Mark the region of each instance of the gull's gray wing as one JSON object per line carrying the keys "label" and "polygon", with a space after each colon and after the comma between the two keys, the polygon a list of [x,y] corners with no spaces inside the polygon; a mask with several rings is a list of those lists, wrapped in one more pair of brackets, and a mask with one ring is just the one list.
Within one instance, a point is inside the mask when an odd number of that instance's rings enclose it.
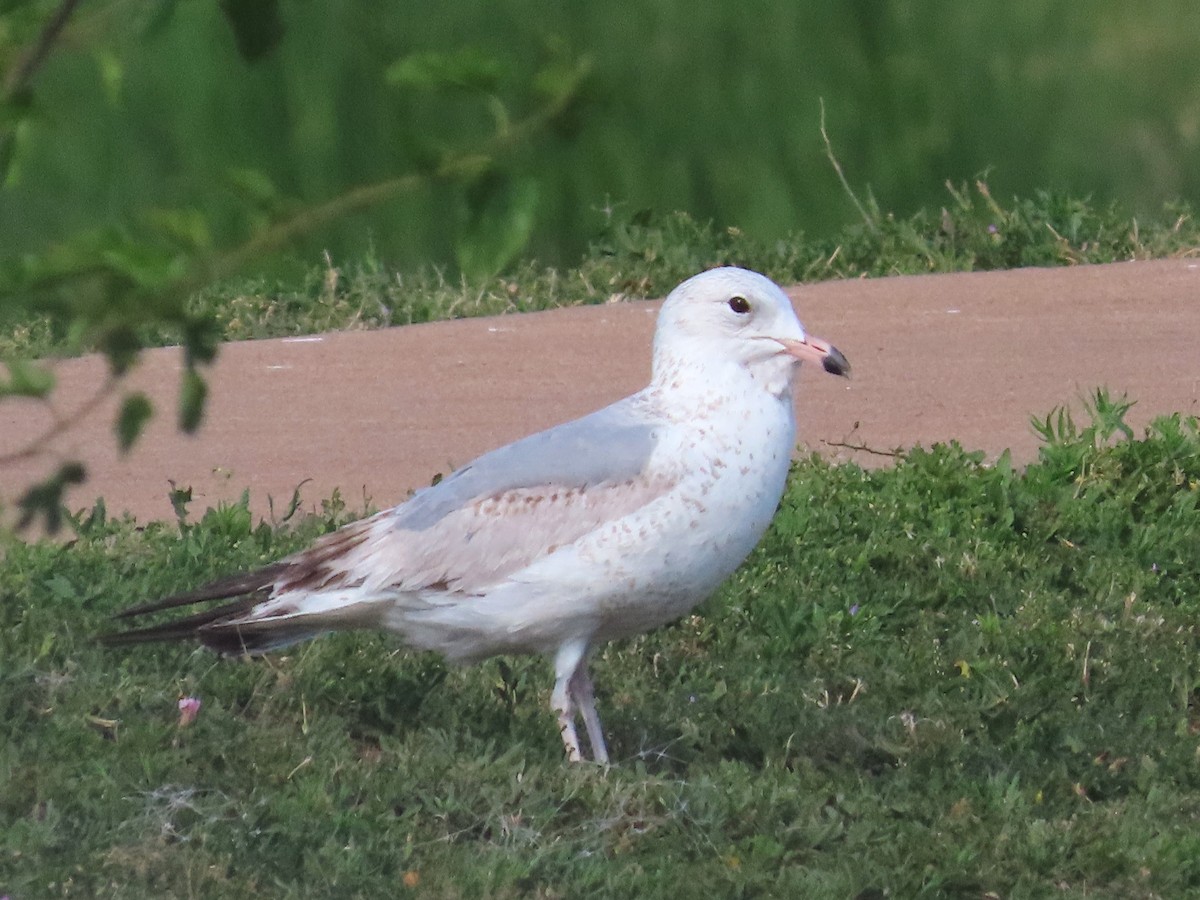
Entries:
{"label": "gull's gray wing", "polygon": [[653,475],[647,467],[663,424],[655,420],[644,399],[636,395],[598,412],[526,438],[486,454],[401,505],[347,525],[315,542],[306,550],[253,571],[218,580],[199,589],[135,607],[120,614],[125,618],[217,599],[242,598],[180,620],[105,637],[110,644],[198,636],[211,647],[227,652],[261,652],[327,629],[379,624],[373,601],[407,591],[433,604],[440,593],[464,598],[487,590],[536,560],[568,546],[595,529],[635,511],[673,488],[675,475]]}
{"label": "gull's gray wing", "polygon": [[342,528],[303,552],[280,562],[272,595],[354,586],[369,593],[378,590],[475,592],[481,590],[602,525],[633,512],[673,487],[673,478],[652,476],[647,468],[662,426],[647,411],[637,395],[589,415],[525,438],[485,454],[399,506]]}
{"label": "gull's gray wing", "polygon": [[419,530],[429,528],[450,513],[477,498],[499,495],[509,491],[548,485],[566,489],[581,489],[608,482],[624,482],[642,475],[656,443],[656,426],[641,412],[636,395],[591,414],[532,435],[482,455],[432,487],[421,490],[411,500],[392,510],[397,528]]}

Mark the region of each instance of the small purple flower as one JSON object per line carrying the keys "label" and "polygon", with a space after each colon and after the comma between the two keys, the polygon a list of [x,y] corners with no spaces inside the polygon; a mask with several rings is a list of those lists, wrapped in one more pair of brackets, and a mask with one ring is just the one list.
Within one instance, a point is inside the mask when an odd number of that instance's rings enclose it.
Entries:
{"label": "small purple flower", "polygon": [[859,604],[855,603],[849,609],[849,613],[851,616],[855,616],[859,613],[860,608]]}
{"label": "small purple flower", "polygon": [[193,697],[181,697],[178,702],[178,707],[180,714],[179,723],[179,727],[186,727],[192,723],[198,716],[201,706],[201,702],[199,698]]}
{"label": "small purple flower", "polygon": [[993,235],[998,233],[998,227],[994,224],[989,224],[987,228],[988,233]]}

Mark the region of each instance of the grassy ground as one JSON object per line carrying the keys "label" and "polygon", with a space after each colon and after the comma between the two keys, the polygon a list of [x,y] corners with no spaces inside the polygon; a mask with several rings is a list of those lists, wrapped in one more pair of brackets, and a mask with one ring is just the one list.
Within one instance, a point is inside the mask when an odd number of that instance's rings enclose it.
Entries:
{"label": "grassy ground", "polygon": [[[256,525],[242,506],[213,510],[181,528],[107,520],[100,509],[79,520],[72,545],[8,543],[0,586],[0,893],[13,897],[481,896],[1180,897],[1200,892],[1200,659],[1196,626],[1200,572],[1200,434],[1195,420],[1161,419],[1142,437],[1124,433],[1121,404],[1099,395],[1089,427],[1050,417],[1041,461],[1020,473],[952,446],[914,452],[879,472],[809,459],[797,464],[776,523],[749,563],[700,613],[655,634],[604,648],[594,666],[616,766],[567,766],[546,704],[550,679],[545,663],[515,659],[457,671],[377,636],[337,635],[263,662],[231,662],[176,647],[109,652],[92,641],[118,607],[282,554],[346,518],[337,503],[306,522]],[[181,728],[176,703],[182,695],[201,698],[199,717]]]}
{"label": "grassy ground", "polygon": [[[662,296],[684,278],[718,264],[742,265],[762,272],[783,283],[860,277],[1096,263],[1200,253],[1200,225],[1187,205],[1165,205],[1155,217],[1138,219],[1116,205],[1099,204],[1085,198],[1046,193],[999,203],[981,181],[971,188],[947,185],[946,206],[902,217],[866,206],[862,222],[822,239],[793,234],[772,242],[753,239],[735,228],[721,228],[683,213],[610,217],[577,265],[563,270],[528,260],[501,277],[482,282],[447,280],[441,271],[429,268],[398,272],[372,256],[348,265],[329,259],[300,280],[280,281],[257,279],[218,284],[193,298],[193,312],[210,316],[223,340],[281,336],[353,328],[371,328],[448,318],[603,302],[622,297]],[[0,359],[70,354],[86,349],[73,340],[69,328],[44,319],[5,322],[0,309]],[[181,335],[167,331],[149,331],[141,336],[148,345],[177,343]]]}

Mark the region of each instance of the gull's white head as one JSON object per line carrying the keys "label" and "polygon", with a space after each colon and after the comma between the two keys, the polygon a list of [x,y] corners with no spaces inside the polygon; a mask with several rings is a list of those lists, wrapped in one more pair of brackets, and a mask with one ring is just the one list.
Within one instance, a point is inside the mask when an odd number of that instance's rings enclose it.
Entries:
{"label": "gull's white head", "polygon": [[654,376],[657,380],[682,367],[687,369],[738,365],[775,394],[788,390],[798,362],[815,362],[832,374],[848,375],[850,367],[844,356],[826,341],[806,334],[787,296],[774,282],[755,272],[733,267],[710,269],[683,282],[668,295],[661,310],[654,342]]}

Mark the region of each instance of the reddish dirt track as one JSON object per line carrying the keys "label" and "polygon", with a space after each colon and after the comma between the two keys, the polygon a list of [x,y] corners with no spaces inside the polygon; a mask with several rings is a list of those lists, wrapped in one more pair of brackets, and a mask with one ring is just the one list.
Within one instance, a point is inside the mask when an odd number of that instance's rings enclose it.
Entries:
{"label": "reddish dirt track", "polygon": [[[158,413],[131,455],[118,457],[112,431],[117,396],[104,401],[36,458],[0,465],[0,503],[10,510],[21,489],[68,457],[86,462],[90,480],[71,495],[75,508],[103,495],[110,512],[131,511],[140,521],[172,517],[168,481],[194,488],[193,514],[250,489],[254,510],[266,515],[268,496],[280,510],[301,482],[307,507],[339,489],[353,508],[365,497],[381,508],[492,447],[602,406],[641,387],[647,380],[656,302],[632,303],[226,345],[210,373],[210,398],[204,427],[192,438],[173,430],[180,355],[173,347],[145,353],[126,389],[147,391]],[[1028,419],[1065,403],[1080,411],[1080,399],[1098,385],[1138,401],[1129,420],[1138,428],[1160,413],[1200,414],[1200,260],[1181,259],[1084,267],[828,282],[790,290],[807,330],[838,345],[855,367],[851,381],[803,371],[797,397],[802,448],[867,465],[885,464],[888,458],[836,444],[864,445],[879,451],[956,440],[993,457],[1009,447],[1019,463],[1035,458],[1037,443]],[[104,361],[93,357],[60,362],[53,412],[37,402],[0,403],[0,457],[24,447],[55,420],[82,407],[104,378]]]}

